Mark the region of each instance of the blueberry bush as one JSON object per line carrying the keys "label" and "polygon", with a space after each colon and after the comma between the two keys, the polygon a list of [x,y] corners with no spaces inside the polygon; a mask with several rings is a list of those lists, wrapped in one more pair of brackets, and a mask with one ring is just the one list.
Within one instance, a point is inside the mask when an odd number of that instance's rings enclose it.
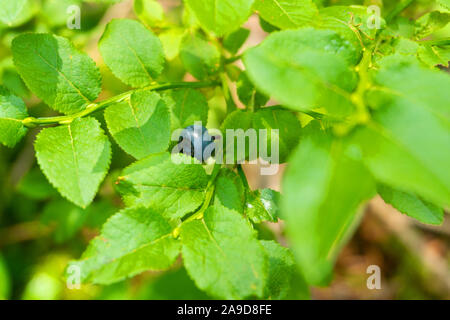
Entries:
{"label": "blueberry bush", "polygon": [[[160,0],[134,0],[132,13],[123,18],[108,19],[108,14],[121,0],[17,0],[0,0],[0,150],[0,227],[0,290],[0,297],[52,297],[53,281],[38,271],[28,285],[23,274],[8,278],[7,261],[30,262],[36,254],[69,247],[72,254],[48,255],[43,263],[64,270],[68,286],[81,282],[87,296],[99,285],[122,285],[127,278],[139,279],[144,271],[170,274],[153,287],[153,297],[168,297],[167,287],[179,286],[178,298],[266,299],[309,298],[309,287],[329,285],[337,256],[360,222],[365,204],[377,194],[399,211],[426,224],[441,224],[450,202],[450,78],[446,71],[450,57],[450,40],[445,28],[450,18],[449,0],[428,1],[226,0],[188,0],[169,8]],[[259,145],[279,142],[279,164],[287,163],[280,192],[270,189],[251,190],[243,165],[256,159],[248,150],[232,164],[220,164],[214,156],[207,159],[195,156],[194,151],[223,139],[206,132],[215,127],[223,133],[228,129],[266,129],[269,135],[257,138]],[[178,129],[193,140],[195,122],[201,122],[209,140],[186,153],[171,153],[180,136],[172,134]],[[245,26],[250,16],[267,35],[256,45],[244,45],[252,32]],[[67,28],[67,7],[81,8],[80,29]],[[276,238],[266,226],[269,222],[283,225],[283,238]],[[43,237],[47,240],[20,247],[16,243]],[[18,284],[12,293],[11,280]],[[6,228],[18,224],[19,229]]]}

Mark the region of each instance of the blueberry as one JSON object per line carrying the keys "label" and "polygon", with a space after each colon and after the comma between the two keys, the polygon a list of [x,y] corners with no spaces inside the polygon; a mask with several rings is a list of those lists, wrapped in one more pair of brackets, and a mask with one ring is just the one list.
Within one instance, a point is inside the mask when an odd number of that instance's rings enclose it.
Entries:
{"label": "blueberry", "polygon": [[209,157],[213,156],[214,150],[214,143],[215,137],[210,136],[207,129],[201,125],[195,124],[185,128],[181,133],[179,139],[178,145],[180,152],[195,158],[204,163]]}

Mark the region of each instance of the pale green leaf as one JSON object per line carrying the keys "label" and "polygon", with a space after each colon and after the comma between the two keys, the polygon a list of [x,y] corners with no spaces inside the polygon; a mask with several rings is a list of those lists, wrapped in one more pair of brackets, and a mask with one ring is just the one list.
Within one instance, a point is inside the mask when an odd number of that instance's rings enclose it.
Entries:
{"label": "pale green leaf", "polygon": [[[72,22],[74,17],[73,13],[68,9],[75,5],[81,8],[83,0],[47,0],[43,2],[41,11],[40,12],[40,18],[43,18],[48,25],[53,27],[62,26],[67,26],[68,21]],[[83,20],[80,21],[82,24]],[[83,28],[83,26],[80,27]]]}
{"label": "pale green leaf", "polygon": [[182,154],[175,154],[163,153],[150,156],[139,161],[126,168],[123,173],[123,176],[119,178],[118,185],[119,190],[127,206],[151,206],[155,208],[165,216],[169,218],[181,218],[186,214],[195,210],[203,203],[208,177],[200,164],[190,163],[178,163],[191,159]]}
{"label": "pale green leaf", "polygon": [[82,110],[98,97],[101,90],[101,75],[93,60],[85,54],[79,51],[65,38],[48,34],[37,34],[28,33],[17,36],[12,43],[12,50],[15,64],[20,75],[30,89],[47,104],[55,110],[68,114],[74,113]]}
{"label": "pale green leaf", "polygon": [[122,149],[134,157],[140,159],[152,154],[164,151],[168,148],[171,134],[170,129],[170,112],[165,102],[158,93],[149,91],[135,91],[130,98],[106,108],[104,116],[109,130],[111,134]]}
{"label": "pale green leaf", "polygon": [[378,185],[377,190],[380,195],[386,203],[390,204],[399,211],[423,223],[440,225],[443,221],[444,217],[444,213],[442,209],[428,202],[421,199],[413,194],[393,189],[385,185]]}
{"label": "pale green leaf", "polygon": [[180,246],[179,242],[172,237],[172,227],[159,213],[152,209],[138,208],[129,208],[121,211],[114,215],[105,223],[99,236],[93,239],[79,261],[72,262],[70,266],[76,266],[80,268],[82,281],[103,284],[113,283],[149,270],[163,270],[168,268],[172,265],[179,254]]}
{"label": "pale green leaf", "polygon": [[153,82],[162,72],[164,65],[164,59],[163,48],[159,38],[137,21],[128,19],[115,19],[108,24],[99,42],[99,50],[106,64],[111,70],[113,74],[125,83],[133,87],[141,87],[146,86]]}
{"label": "pale green leaf", "polygon": [[185,0],[185,2],[189,8],[193,11],[201,26],[208,31],[214,32],[218,37],[236,30],[247,20],[251,12],[252,5],[254,0]]}
{"label": "pale green leaf", "polygon": [[424,38],[437,31],[445,27],[450,21],[450,13],[437,11],[433,11],[427,13],[416,20],[415,24],[416,26],[415,34],[416,38],[420,39]]}
{"label": "pale green leaf", "polygon": [[282,218],[286,219],[287,234],[302,273],[309,284],[321,285],[329,283],[335,259],[340,249],[351,234],[358,219],[357,211],[362,202],[375,195],[375,187],[372,178],[361,162],[353,158],[351,150],[344,141],[334,138],[329,134],[322,131],[319,124],[314,121],[308,125],[305,135],[291,158],[290,165],[285,175],[282,187],[284,192],[282,200]]}
{"label": "pale green leaf", "polygon": [[[347,41],[352,44],[356,51],[354,63],[358,61],[361,56],[364,46],[373,42],[379,29],[369,23],[373,23],[372,18],[374,13],[367,9],[367,7],[354,5],[356,6],[331,6],[323,8],[319,12],[320,18],[316,24],[320,29],[330,29],[336,32]],[[383,18],[380,17],[380,29],[384,28],[386,23]]]}
{"label": "pale green leaf", "polygon": [[186,269],[199,288],[216,297],[227,299],[241,299],[253,296],[262,296],[266,277],[266,262],[263,247],[256,238],[256,233],[242,216],[235,212],[220,206],[218,207],[210,207],[205,213],[203,219],[189,222],[182,225],[181,231],[182,251],[183,259]]}
{"label": "pale green leaf", "polygon": [[27,117],[28,115],[26,107],[22,99],[12,94],[4,87],[0,86],[0,143],[5,145],[8,147],[14,147],[23,137],[27,132],[27,128],[23,125],[21,120]]}
{"label": "pale green leaf", "polygon": [[162,5],[158,1],[154,0],[134,0],[134,6],[133,4],[134,11],[136,15],[146,26],[150,27],[159,25],[163,22],[164,18],[164,11]]}
{"label": "pale green leaf", "polygon": [[33,0],[0,0],[0,22],[10,27],[15,27],[23,24],[32,18],[32,16],[37,12],[38,4]]}
{"label": "pale green leaf", "polygon": [[172,28],[167,31],[163,32],[159,35],[164,51],[166,59],[171,60],[175,59],[179,54],[182,40],[184,35],[184,29],[178,29]]}
{"label": "pale green leaf", "polygon": [[255,0],[254,8],[261,17],[270,24],[282,29],[295,29],[312,23],[318,19],[318,9],[312,0]]}
{"label": "pale green leaf", "polygon": [[445,73],[423,69],[413,65],[394,60],[384,65],[375,77],[376,83],[383,88],[370,92],[368,99],[372,107],[376,109],[373,114],[371,122],[366,126],[356,131],[354,140],[361,150],[364,160],[376,178],[381,182],[397,189],[410,192],[438,205],[445,207],[450,205],[450,172],[447,167],[450,162],[450,110],[447,105],[450,100],[450,77]]}
{"label": "pale green leaf", "polygon": [[180,49],[180,57],[183,64],[187,71],[192,74],[196,78],[201,80],[217,72],[220,64],[220,53],[217,48],[217,47],[203,39],[198,35],[189,33],[185,35],[182,41]]}
{"label": "pale green leaf", "polygon": [[443,7],[449,10],[450,10],[450,0],[437,0],[438,3]]}
{"label": "pale green leaf", "polygon": [[450,47],[442,47],[423,44],[418,49],[417,54],[420,60],[426,65],[432,68],[436,66],[441,65],[445,67],[449,67],[450,57]]}
{"label": "pale green leaf", "polygon": [[271,34],[257,47],[248,51],[244,57],[244,61],[249,77],[259,90],[277,100],[282,104],[295,110],[308,110],[320,107],[324,108],[334,116],[346,116],[354,109],[350,99],[350,94],[356,86],[356,74],[347,63],[354,60],[354,49],[349,42],[343,39],[333,31],[307,28],[298,30],[287,30]]}
{"label": "pale green leaf", "polygon": [[107,172],[109,167],[111,152],[111,145],[100,126],[97,120],[91,118],[75,119],[71,124],[57,127],[43,129],[36,138],[35,145],[36,154],[38,162],[43,172],[54,187],[66,198],[77,205],[83,207],[88,206],[94,198],[100,184]]}

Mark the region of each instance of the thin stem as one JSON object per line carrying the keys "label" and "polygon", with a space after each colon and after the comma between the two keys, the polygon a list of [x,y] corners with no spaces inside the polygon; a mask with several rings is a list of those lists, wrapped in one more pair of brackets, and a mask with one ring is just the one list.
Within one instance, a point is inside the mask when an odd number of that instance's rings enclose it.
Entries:
{"label": "thin stem", "polygon": [[359,77],[359,81],[358,86],[354,94],[352,94],[352,102],[356,105],[358,113],[357,120],[360,123],[365,123],[369,118],[368,111],[364,99],[364,95],[367,90],[371,85],[371,78],[367,70],[371,67],[372,61],[372,57],[373,51],[366,49],[363,54],[363,57],[356,69],[358,73]]}
{"label": "thin stem", "polygon": [[[83,110],[77,113],[71,115],[39,118],[29,117],[22,120],[23,124],[28,127],[42,126],[56,124],[70,124],[74,119],[83,117],[91,114],[107,107],[111,105],[128,99],[136,90],[131,90],[126,92],[125,92],[97,103],[93,103],[89,105]],[[177,82],[162,84],[157,84],[148,86],[138,90],[160,91],[179,88],[201,88],[219,85],[220,83],[213,81],[207,82]]]}
{"label": "thin stem", "polygon": [[389,13],[386,17],[386,22],[388,23],[392,21],[395,17],[412,4],[415,0],[405,0],[398,3],[397,4]]}
{"label": "thin stem", "polygon": [[246,189],[250,189],[247,178],[243,169],[242,165],[240,163],[237,168],[239,176],[240,176],[242,181],[243,181],[244,186]]}
{"label": "thin stem", "polygon": [[227,108],[227,112],[230,113],[235,110],[237,108],[235,103],[232,97],[228,83],[227,79],[226,74],[222,72],[220,75],[221,82],[223,94],[225,99]]}

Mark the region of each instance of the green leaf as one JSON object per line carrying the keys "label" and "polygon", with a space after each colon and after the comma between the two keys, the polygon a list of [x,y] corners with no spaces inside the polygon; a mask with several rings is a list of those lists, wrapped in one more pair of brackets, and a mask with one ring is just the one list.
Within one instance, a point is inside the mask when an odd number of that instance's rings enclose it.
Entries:
{"label": "green leaf", "polygon": [[18,71],[27,86],[40,98],[53,109],[67,114],[71,114],[83,110],[97,98],[101,90],[101,75],[93,60],[84,53],[79,52],[66,38],[48,34],[37,34],[29,33],[17,36],[12,43],[13,59]]}
{"label": "green leaf", "polygon": [[265,20],[260,16],[259,17],[259,23],[263,31],[268,32],[266,33],[270,33],[281,30],[277,27],[276,27]]}
{"label": "green leaf", "polygon": [[[254,160],[256,156],[268,161],[277,162],[276,159],[271,159],[272,155],[272,145],[278,138],[278,163],[284,163],[294,147],[298,144],[301,132],[301,126],[299,121],[291,111],[275,106],[260,109],[256,112],[237,110],[227,116],[223,124],[222,129],[224,136],[224,153],[228,150],[233,150],[232,146],[234,142],[234,157],[237,161],[241,161],[245,158],[250,160]],[[233,139],[228,139],[232,137],[227,137],[227,130],[235,129]],[[240,146],[240,142],[245,141],[245,156],[243,150]],[[267,146],[266,152],[260,148],[261,144]],[[266,136],[259,130],[267,130],[267,136]],[[254,135],[251,134],[252,130],[256,130]],[[251,152],[253,148],[256,153]],[[275,147],[273,152],[277,153]],[[272,133],[274,139],[272,140]],[[253,135],[255,137],[250,139]],[[272,130],[278,130],[278,132]]]}
{"label": "green leaf", "polygon": [[261,17],[270,24],[282,29],[295,29],[313,23],[318,17],[318,9],[312,0],[255,0],[254,8]]}
{"label": "green leaf", "polygon": [[[373,14],[365,6],[330,6],[321,9],[319,12],[320,18],[316,25],[323,29],[330,29],[336,32],[356,49],[356,53],[354,63],[360,60],[363,48],[363,45],[372,43],[376,36],[378,29],[374,28],[368,28],[371,26],[368,22]],[[382,30],[385,26],[385,21],[380,17],[380,27]]]}
{"label": "green leaf", "polygon": [[0,143],[8,147],[14,147],[24,136],[27,132],[27,128],[22,124],[22,120],[28,116],[27,110],[25,104],[22,99],[12,94],[4,87],[0,86]]}
{"label": "green leaf", "polygon": [[415,25],[416,25],[415,36],[418,40],[426,37],[435,32],[445,27],[450,21],[450,13],[437,11],[433,11],[427,13],[416,20]]}
{"label": "green leaf", "polygon": [[358,219],[357,210],[361,203],[375,194],[375,188],[372,178],[361,162],[353,158],[353,152],[344,141],[335,138],[321,130],[318,122],[314,121],[309,124],[303,137],[291,160],[283,182],[284,197],[282,199],[282,218],[286,219],[287,234],[303,275],[309,284],[322,285],[330,281],[333,265],[339,251],[351,234]]}
{"label": "green leaf", "polygon": [[70,14],[69,7],[75,5],[81,8],[83,0],[47,0],[43,2],[39,18],[44,20],[47,25],[53,27],[66,26],[69,18],[74,16]]}
{"label": "green leaf", "polygon": [[16,27],[23,24],[29,20],[30,20],[37,10],[37,3],[32,0],[13,0],[15,1],[7,0],[0,0],[0,22],[10,27]]}
{"label": "green leaf", "polygon": [[271,300],[279,300],[286,299],[291,291],[292,279],[296,270],[294,257],[288,248],[283,247],[275,241],[264,241],[260,240],[268,259],[268,277],[264,293],[264,298]]}
{"label": "green leaf", "polygon": [[377,190],[380,195],[386,203],[390,204],[399,211],[423,223],[439,225],[443,222],[444,217],[444,213],[442,209],[428,202],[421,199],[413,194],[393,189],[385,185],[378,185]]}
{"label": "green leaf", "polygon": [[75,236],[75,235],[81,228],[87,216],[87,212],[84,210],[64,200],[55,200],[46,205],[41,216],[41,222],[46,225],[49,225],[55,228],[53,232],[53,238],[56,243],[63,243]]}
{"label": "green leaf", "polygon": [[182,41],[180,49],[180,57],[183,64],[187,71],[193,75],[196,78],[200,80],[204,79],[218,71],[220,63],[220,53],[217,48],[196,34],[189,33],[185,35]]}
{"label": "green leaf", "polygon": [[251,191],[247,190],[245,213],[245,215],[255,223],[260,223],[264,221],[276,222],[278,221],[280,200],[280,193],[274,190],[266,188],[261,190]]}
{"label": "green leaf", "polygon": [[354,109],[350,99],[350,94],[356,86],[356,75],[347,62],[354,61],[354,48],[346,41],[333,31],[307,28],[298,30],[287,30],[271,34],[257,47],[249,50],[244,57],[244,61],[249,77],[259,90],[277,100],[282,104],[295,110],[308,110],[319,107],[325,108],[333,116],[346,116]]}
{"label": "green leaf", "polygon": [[158,26],[163,22],[164,18],[164,12],[163,8],[159,2],[155,0],[134,0],[134,6],[133,4],[134,11],[136,15],[147,27]]}
{"label": "green leaf", "polygon": [[450,139],[450,112],[448,106],[450,99],[450,77],[445,73],[423,69],[413,65],[395,60],[383,66],[375,77],[376,84],[385,87],[371,92],[367,99],[375,110],[370,123],[356,131],[354,141],[360,148],[365,162],[378,181],[400,190],[410,192],[438,205],[445,207],[450,205],[450,172],[447,167],[450,162],[450,151],[448,147]]}
{"label": "green leaf", "polygon": [[119,191],[122,195],[126,206],[150,206],[156,208],[165,216],[169,218],[181,218],[186,214],[195,210],[203,203],[208,178],[201,164],[185,163],[181,163],[192,159],[182,154],[175,154],[171,156],[169,153],[163,153],[150,156],[135,163],[125,169],[122,177],[119,178],[118,185]]}
{"label": "green leaf", "polygon": [[220,205],[230,210],[233,210],[238,213],[243,214],[244,210],[245,192],[243,183],[241,177],[233,171],[229,169],[222,168],[219,174],[216,179],[215,186],[215,194],[214,205]]}
{"label": "green leaf", "polygon": [[168,268],[172,265],[179,254],[180,246],[179,242],[172,237],[172,227],[155,209],[135,208],[129,208],[121,211],[114,215],[105,223],[99,236],[92,240],[80,260],[71,263],[71,266],[76,266],[80,268],[82,281],[103,284],[110,284],[149,270],[163,270]]}
{"label": "green leaf", "polygon": [[449,10],[450,10],[450,0],[437,0],[438,3],[443,7]]}
{"label": "green leaf", "polygon": [[164,97],[171,111],[171,130],[172,132],[177,129],[185,128],[193,124],[197,121],[201,121],[204,126],[206,126],[208,118],[208,104],[206,99],[203,94],[196,90],[190,89],[181,89],[177,90],[173,90],[165,95]]}
{"label": "green leaf", "polygon": [[183,259],[186,269],[199,288],[216,297],[227,299],[241,299],[252,296],[262,297],[266,275],[266,260],[262,246],[256,239],[256,233],[241,215],[231,210],[220,206],[207,208],[203,219],[190,221],[182,225],[181,230],[182,251]]}
{"label": "green leaf", "polygon": [[161,42],[164,49],[165,56],[167,60],[173,60],[179,55],[181,44],[183,38],[185,33],[183,29],[177,29],[173,28],[165,32],[160,33],[159,36]]}
{"label": "green leaf", "polygon": [[163,48],[159,38],[137,21],[128,19],[115,19],[108,24],[99,42],[99,50],[106,64],[111,70],[115,76],[125,83],[133,87],[140,87],[147,86],[155,80],[161,73],[164,67],[164,59]]}
{"label": "green leaf", "polygon": [[[31,95],[28,89],[18,73],[17,74],[16,68],[7,68],[2,71],[4,72],[3,73],[1,79],[3,86],[7,88],[11,93],[19,97],[25,98],[29,98]],[[12,58],[10,59],[12,66]]]}
{"label": "green leaf", "polygon": [[420,60],[426,65],[432,68],[438,65],[441,65],[445,67],[449,67],[450,55],[450,47],[442,47],[430,45],[421,45],[418,49],[417,53]]}
{"label": "green leaf", "polygon": [[100,126],[97,120],[90,118],[84,118],[82,119],[75,119],[71,124],[57,127],[43,129],[36,138],[35,145],[36,154],[38,162],[43,172],[54,187],[60,192],[62,196],[81,207],[86,207],[92,202],[99,186],[108,171],[111,153],[111,145]]}
{"label": "green leaf", "polygon": [[201,26],[208,31],[214,32],[218,37],[236,30],[246,21],[250,14],[254,0],[185,0],[185,2],[189,8],[193,11]]}
{"label": "green leaf", "polygon": [[239,76],[238,80],[236,84],[237,88],[237,93],[239,98],[244,105],[256,107],[263,106],[268,102],[269,98],[265,95],[260,93],[249,80],[247,74],[243,71]]}
{"label": "green leaf", "polygon": [[250,30],[245,28],[239,28],[239,29],[226,36],[223,41],[223,45],[226,50],[233,54],[236,54],[247,39],[250,34]]}
{"label": "green leaf", "polygon": [[137,159],[141,159],[151,154],[158,153],[168,149],[170,138],[170,112],[165,102],[158,93],[149,91],[136,91],[131,95],[130,99],[120,102],[109,107],[105,110],[104,116],[109,130],[111,134],[122,149]]}

